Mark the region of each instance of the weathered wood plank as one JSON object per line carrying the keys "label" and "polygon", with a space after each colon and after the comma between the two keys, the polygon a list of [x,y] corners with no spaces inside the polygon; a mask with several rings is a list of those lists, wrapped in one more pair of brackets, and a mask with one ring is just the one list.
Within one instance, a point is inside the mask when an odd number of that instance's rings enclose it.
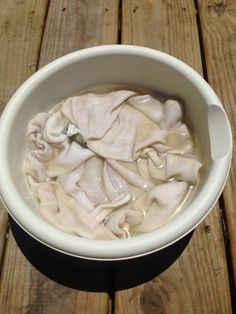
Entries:
{"label": "weathered wood plank", "polygon": [[[108,313],[109,309],[109,299],[107,294],[103,293],[94,293],[78,291],[62,286],[50,280],[35,270],[19,251],[10,232],[7,244],[0,286],[0,313],[59,313]],[[53,0],[50,4],[48,13],[46,23],[39,62],[39,66],[43,66],[54,59],[66,53],[85,47],[101,44],[117,43],[118,33],[118,1],[110,0],[87,1],[67,0]],[[22,53],[25,59],[29,58]],[[12,80],[12,72],[9,79]],[[29,39],[26,34],[27,41]],[[17,48],[15,52],[17,55]]]}
{"label": "weathered wood plank", "polygon": [[8,223],[8,216],[5,208],[1,201],[0,202],[0,275],[1,273],[1,269],[4,257],[4,253],[7,239]]}
{"label": "weathered wood plank", "polygon": [[236,150],[235,146],[236,142],[236,84],[236,3],[234,0],[222,1],[207,1],[199,1],[199,12],[201,23],[203,38],[205,53],[206,65],[208,76],[208,80],[210,84],[214,89],[221,100],[230,120],[233,134],[234,146],[232,164],[229,178],[223,193],[225,208],[225,213],[227,221],[227,228],[231,249],[232,260],[234,269],[235,279],[236,277],[236,206],[236,197],[235,193],[236,189]]}
{"label": "weathered wood plank", "polygon": [[0,314],[11,313],[27,314],[56,313],[87,313],[91,314],[96,313],[101,314],[108,313],[109,303],[108,297],[104,294],[83,292],[84,291],[77,291],[58,284],[54,281],[50,280],[36,270],[25,258],[17,246],[11,232],[8,239],[6,256],[4,260],[2,279],[0,285]]}
{"label": "weathered wood plank", "polygon": [[[0,113],[10,97],[21,83],[36,70],[35,64],[37,63],[39,50],[43,29],[45,15],[47,8],[47,0],[43,0],[39,2],[35,0],[31,1],[27,0],[15,1],[11,0],[7,1],[0,0],[0,5],[0,76]],[[8,217],[3,205],[0,200],[0,270],[1,268],[3,254],[6,242],[7,225]]]}
{"label": "weathered wood plank", "polygon": [[[115,313],[206,313],[231,313],[231,304],[223,235],[221,227],[221,218],[218,206],[217,205],[210,215],[197,228],[192,240],[183,254],[168,270],[153,280],[139,287],[122,291],[116,293],[115,304]],[[137,44],[159,49],[174,55],[187,63],[202,74],[202,69],[194,2],[186,0],[176,1],[165,0],[161,1],[124,0],[123,4],[122,25],[122,43]]]}
{"label": "weathered wood plank", "polygon": [[200,59],[201,61],[196,22],[194,1],[180,1],[160,0],[156,1],[150,0],[143,1],[129,0],[123,0],[122,13],[122,43],[140,45],[160,50],[173,55],[191,65],[196,70],[201,73],[202,69]]}
{"label": "weathered wood plank", "polygon": [[36,66],[44,25],[45,14],[46,14],[48,0],[36,1],[38,0],[16,0],[18,1],[11,0],[7,1],[1,0],[0,5],[1,10],[0,13],[0,57],[0,110],[1,110],[18,86],[29,76],[36,70]]}
{"label": "weathered wood plank", "polygon": [[219,215],[219,211],[215,211],[215,215],[210,215],[205,222],[198,227],[188,247],[181,256],[169,269],[153,280],[135,288],[122,291],[116,294],[115,305],[115,314],[129,313],[131,314],[156,313],[177,314],[188,313],[195,314],[222,313],[231,313],[231,308],[227,278],[224,273],[225,271],[225,265],[221,263],[225,258],[222,248],[222,237],[220,232],[221,226],[221,218]]}
{"label": "weathered wood plank", "polygon": [[84,48],[105,44],[113,44],[117,43],[118,35],[118,0],[102,0],[96,1],[92,0],[82,1],[74,1],[66,0],[62,1],[52,0],[51,3],[49,13],[50,14],[45,31],[46,36],[43,37],[42,51],[40,57],[40,66],[41,66],[67,53]]}

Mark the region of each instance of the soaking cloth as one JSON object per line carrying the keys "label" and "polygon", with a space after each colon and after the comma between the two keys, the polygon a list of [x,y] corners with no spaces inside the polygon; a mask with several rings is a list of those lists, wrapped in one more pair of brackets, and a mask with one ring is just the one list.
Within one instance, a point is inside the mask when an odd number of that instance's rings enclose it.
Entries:
{"label": "soaking cloth", "polygon": [[[183,113],[179,101],[170,98],[163,103],[149,95],[140,95],[130,90],[121,90],[103,94],[91,93],[70,97],[58,105],[50,113],[38,113],[29,123],[27,131],[28,150],[25,161],[25,170],[31,190],[37,199],[40,212],[48,221],[61,230],[83,237],[93,239],[110,239],[127,238],[132,233],[141,233],[151,231],[170,219],[181,205],[191,186],[196,185],[199,180],[199,170],[202,165],[194,153],[193,139],[186,125],[183,121]],[[86,145],[82,145],[79,141],[75,141],[68,130],[73,130],[80,135]]]}

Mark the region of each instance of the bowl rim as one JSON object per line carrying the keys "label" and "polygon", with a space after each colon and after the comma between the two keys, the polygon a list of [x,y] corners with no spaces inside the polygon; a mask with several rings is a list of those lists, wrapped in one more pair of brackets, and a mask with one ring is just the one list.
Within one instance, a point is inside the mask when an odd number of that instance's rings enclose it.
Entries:
{"label": "bowl rim", "polygon": [[[196,198],[188,207],[192,209],[185,212],[185,215],[178,215],[172,220],[161,226],[155,230],[132,238],[114,241],[108,240],[98,240],[84,239],[64,232],[49,224],[34,213],[21,199],[14,185],[10,172],[7,156],[8,135],[10,132],[11,122],[20,109],[23,98],[30,94],[31,89],[42,81],[48,76],[62,68],[72,64],[83,60],[106,55],[127,55],[150,59],[161,62],[164,64],[172,67],[182,75],[189,79],[205,100],[208,105],[213,104],[222,108],[222,104],[212,89],[204,79],[194,70],[189,66],[180,60],[170,55],[160,51],[140,46],[130,45],[107,45],[88,48],[73,52],[57,59],[46,65],[36,72],[21,85],[12,97],[6,106],[0,118],[0,194],[3,202],[9,213],[12,217],[20,226],[24,230],[31,236],[37,240],[53,249],[72,256],[98,260],[116,260],[132,258],[148,254],[165,248],[182,238],[196,227],[207,215],[216,202],[225,184],[229,172],[232,153],[232,135],[229,122],[226,115],[228,131],[230,137],[231,147],[230,152],[223,158],[214,161],[208,178],[205,184],[209,189]],[[215,181],[214,190],[211,185],[213,176]]]}

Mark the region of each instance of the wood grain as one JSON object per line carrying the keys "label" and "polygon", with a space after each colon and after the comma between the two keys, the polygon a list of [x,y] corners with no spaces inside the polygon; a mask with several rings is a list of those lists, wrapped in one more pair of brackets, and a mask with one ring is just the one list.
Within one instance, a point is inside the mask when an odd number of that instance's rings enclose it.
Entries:
{"label": "wood grain", "polygon": [[208,76],[208,81],[215,91],[221,100],[228,115],[231,124],[234,144],[232,164],[229,177],[223,194],[224,196],[225,212],[227,223],[227,228],[231,249],[232,260],[234,268],[235,280],[236,278],[236,204],[236,197],[235,193],[236,189],[236,150],[235,146],[236,142],[236,84],[236,2],[232,0],[230,1],[199,1],[199,12],[201,23],[205,53],[206,65]]}
{"label": "wood grain", "polygon": [[77,291],[58,284],[54,281],[50,280],[36,270],[25,258],[17,246],[11,233],[10,232],[7,247],[7,253],[4,261],[2,278],[0,284],[0,314],[11,313],[24,314],[59,313],[84,313],[92,314],[96,313],[101,314],[108,313],[109,303],[108,297],[104,294],[83,292],[84,291]]}
{"label": "wood grain", "polygon": [[52,0],[49,9],[49,18],[46,25],[45,35],[43,39],[42,50],[40,57],[40,66],[41,66],[67,53],[84,48],[98,45],[109,44],[113,44],[117,43],[118,35],[118,0],[101,0],[97,1],[91,0],[82,1],[60,0]]}
{"label": "wood grain", "polygon": [[[155,279],[135,288],[126,290],[116,293],[115,306],[115,314],[127,313],[132,314],[147,314],[152,313],[181,314],[183,313],[198,314],[220,313],[218,314],[231,313],[231,308],[229,291],[225,265],[222,261],[225,260],[225,254],[222,246],[221,223],[221,218],[219,214],[219,210],[215,210],[214,214],[212,214],[197,228],[193,237],[187,248],[178,260],[167,270]],[[150,267],[155,267],[155,265],[150,265]]]}
{"label": "wood grain", "polygon": [[[10,232],[5,255],[0,286],[0,313],[23,313],[21,314],[50,313],[65,314],[76,313],[108,313],[110,306],[108,294],[102,293],[95,293],[78,291],[65,287],[54,282],[44,276],[34,269],[18,249],[11,233]],[[108,0],[110,1],[99,0],[95,1],[69,0],[52,0],[50,4],[47,17],[39,60],[39,67],[44,65],[62,55],[75,50],[94,45],[116,43],[118,36],[118,1]],[[9,79],[12,80],[12,72]]]}
{"label": "wood grain", "polygon": [[[36,69],[36,65],[38,58],[40,44],[42,35],[45,16],[47,8],[47,0],[43,0],[39,2],[35,0],[25,0],[15,1],[11,0],[7,1],[1,0],[0,3],[0,59],[0,113],[19,85],[33,73]],[[3,254],[5,249],[7,232],[8,227],[7,222],[8,220],[7,213],[3,205],[0,200],[0,271],[1,269]]]}
{"label": "wood grain", "polygon": [[[231,313],[231,304],[224,241],[222,231],[220,210],[217,204],[209,216],[198,226],[190,243],[180,258],[165,272],[153,280],[139,287],[122,291],[116,293],[115,304],[115,313],[185,313]],[[171,54],[183,60],[202,74],[202,69],[194,1],[183,0],[179,1],[154,1],[129,0],[123,1],[122,28],[122,43],[143,45],[161,50]]]}
{"label": "wood grain", "polygon": [[141,1],[133,0],[124,0],[122,8],[122,43],[141,45],[163,51],[173,55],[189,64],[200,73],[202,70],[198,35],[197,30],[195,10],[194,1],[190,0],[191,1],[179,0],[181,1],[161,0],[156,1],[150,0]]}
{"label": "wood grain", "polygon": [[35,73],[44,25],[45,14],[46,14],[48,0],[36,1],[38,0],[11,0],[7,1],[1,0],[0,5],[1,9],[0,14],[0,66],[0,110],[1,110],[18,86],[28,77],[34,72]]}
{"label": "wood grain", "polygon": [[1,273],[2,264],[3,262],[5,249],[6,245],[8,228],[8,215],[4,206],[0,200],[0,275]]}

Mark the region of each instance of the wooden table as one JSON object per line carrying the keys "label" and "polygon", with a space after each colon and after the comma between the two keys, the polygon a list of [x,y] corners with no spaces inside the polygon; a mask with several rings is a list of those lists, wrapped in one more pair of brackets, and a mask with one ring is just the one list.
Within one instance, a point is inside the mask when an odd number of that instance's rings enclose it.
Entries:
{"label": "wooden table", "polygon": [[[236,111],[236,0],[120,0],[0,0],[0,108],[2,109],[19,85],[39,68],[51,61],[67,53],[86,47],[104,44],[137,44],[167,52],[183,60],[203,75],[221,99],[228,114],[235,137]],[[137,287],[116,292],[112,301],[107,293],[94,293],[72,289],[58,284],[44,276],[31,265],[19,250],[9,229],[7,214],[2,204],[0,210],[0,314],[69,313],[141,313],[150,314],[154,313],[181,314],[200,313],[213,314],[217,313],[228,314],[236,310],[236,297],[234,277],[236,273],[236,182],[235,178],[236,160],[234,155],[230,174],[222,196],[209,216],[198,226],[190,243],[179,259],[167,270],[156,278]]]}

